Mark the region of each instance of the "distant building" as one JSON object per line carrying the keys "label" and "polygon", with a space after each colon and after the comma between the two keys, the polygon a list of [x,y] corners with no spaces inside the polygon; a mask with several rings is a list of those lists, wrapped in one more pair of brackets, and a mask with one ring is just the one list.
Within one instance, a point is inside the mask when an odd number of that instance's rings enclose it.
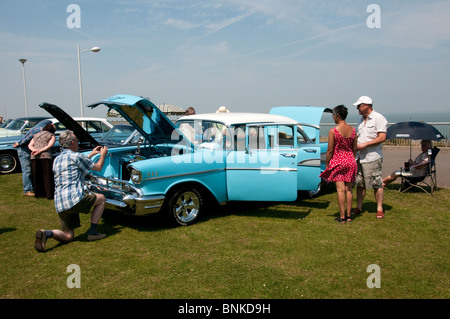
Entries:
{"label": "distant building", "polygon": [[185,111],[186,112],[184,109],[174,105],[169,105],[163,104],[161,105],[157,105],[157,106],[161,111],[167,115],[185,115]]}

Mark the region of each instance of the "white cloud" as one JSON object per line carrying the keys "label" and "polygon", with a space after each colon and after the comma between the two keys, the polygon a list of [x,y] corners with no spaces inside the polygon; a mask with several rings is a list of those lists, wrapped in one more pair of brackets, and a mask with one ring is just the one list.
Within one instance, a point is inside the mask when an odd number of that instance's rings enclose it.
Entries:
{"label": "white cloud", "polygon": [[448,43],[450,39],[450,2],[446,1],[440,3],[416,6],[404,11],[391,16],[387,15],[382,27],[383,31],[383,38],[379,39],[378,43],[382,45],[403,48],[415,48],[432,50],[437,48],[444,43]]}
{"label": "white cloud", "polygon": [[170,26],[180,30],[186,30],[198,27],[199,25],[200,24],[195,24],[185,20],[181,20],[172,18],[168,18],[167,20],[163,22],[163,25]]}
{"label": "white cloud", "polygon": [[230,26],[252,15],[254,13],[250,12],[247,12],[247,13],[237,16],[226,19],[221,21],[208,24],[206,27],[208,31],[204,36],[210,35]]}
{"label": "white cloud", "polygon": [[331,106],[335,103],[349,103],[362,94],[371,94],[386,106],[401,105],[398,95],[409,93],[408,110],[417,110],[424,104],[440,105],[440,94],[448,83],[450,24],[450,1],[432,0],[426,2],[417,0],[376,0],[381,8],[382,29],[369,29],[366,24],[368,2],[349,0],[332,1],[288,0],[151,0],[109,1],[106,7],[90,2],[82,2],[82,29],[69,31],[65,25],[66,9],[49,2],[47,8],[54,10],[51,23],[54,27],[49,34],[49,21],[40,17],[48,13],[36,4],[36,10],[23,15],[23,10],[16,10],[15,16],[2,21],[0,63],[3,71],[4,104],[8,105],[8,115],[14,112],[21,116],[23,101],[22,73],[18,58],[27,58],[27,81],[30,105],[47,100],[74,110],[75,115],[79,113],[76,49],[78,43],[84,49],[97,45],[103,49],[99,54],[86,54],[82,56],[84,100],[90,102],[118,93],[126,93],[149,96],[154,100],[174,104],[192,104],[207,112],[212,105],[246,106],[246,111],[266,111],[272,105],[307,103]]}

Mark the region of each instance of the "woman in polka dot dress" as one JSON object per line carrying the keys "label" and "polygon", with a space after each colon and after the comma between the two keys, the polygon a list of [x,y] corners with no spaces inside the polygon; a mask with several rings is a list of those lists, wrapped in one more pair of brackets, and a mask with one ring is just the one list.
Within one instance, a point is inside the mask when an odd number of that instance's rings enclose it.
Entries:
{"label": "woman in polka dot dress", "polygon": [[356,130],[345,122],[349,110],[343,105],[338,105],[333,110],[333,118],[337,126],[329,130],[328,147],[326,157],[326,169],[320,176],[325,180],[329,182],[335,182],[336,185],[340,217],[336,219],[339,223],[351,222],[350,215],[353,197],[352,188],[352,182],[355,180],[357,172],[357,166],[355,158],[357,143]]}

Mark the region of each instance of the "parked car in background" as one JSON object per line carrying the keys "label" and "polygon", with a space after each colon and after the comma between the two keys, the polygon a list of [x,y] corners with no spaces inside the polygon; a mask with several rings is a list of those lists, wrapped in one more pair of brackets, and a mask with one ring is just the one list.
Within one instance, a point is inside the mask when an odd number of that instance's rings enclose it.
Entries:
{"label": "parked car in background", "polygon": [[0,138],[6,137],[19,136],[25,135],[29,130],[42,120],[50,118],[48,117],[22,117],[20,118],[14,119],[8,123],[4,128],[0,128]]}
{"label": "parked car in background", "polygon": [[[56,130],[55,135],[57,136],[63,131],[67,129],[73,130],[80,140],[80,150],[91,149],[97,145],[99,145],[96,139],[101,139],[113,126],[113,124],[102,118],[86,117],[77,117],[73,118],[55,105],[44,103],[40,106],[52,115],[48,118],[42,117],[37,123],[44,119],[49,119],[55,126]],[[17,151],[13,146],[14,143],[20,141],[24,135],[15,135],[17,136],[12,136],[0,138],[0,174],[7,174],[21,171],[20,163],[18,157]],[[59,152],[60,147],[58,139],[57,139],[52,149],[52,153],[56,156]]]}
{"label": "parked car in background", "polygon": [[[179,225],[189,225],[195,222],[203,212],[208,202],[225,203],[231,201],[296,201],[299,191],[316,191],[320,184],[322,148],[318,138],[309,137],[318,129],[318,123],[299,122],[303,112],[312,112],[318,116],[329,109],[308,107],[301,108],[289,107],[296,118],[275,114],[245,113],[218,113],[194,115],[180,118],[177,123],[178,128],[148,99],[127,95],[116,95],[89,106],[93,108],[103,105],[118,112],[142,135],[143,141],[136,146],[118,147],[110,150],[102,170],[90,173],[87,183],[88,189],[103,194],[106,198],[106,208],[133,215],[146,215],[160,212]],[[304,131],[307,127],[312,129],[310,135]],[[98,155],[92,158],[95,162],[99,159]]]}
{"label": "parked car in background", "polygon": [[10,125],[8,124],[14,120],[15,119],[9,119],[4,122],[0,124],[0,128],[4,128],[8,125]]}
{"label": "parked car in background", "polygon": [[132,125],[122,124],[117,124],[106,133],[103,137],[98,139],[99,143],[103,145],[108,145],[108,147],[115,146],[137,145],[138,143],[144,141],[141,135]]}

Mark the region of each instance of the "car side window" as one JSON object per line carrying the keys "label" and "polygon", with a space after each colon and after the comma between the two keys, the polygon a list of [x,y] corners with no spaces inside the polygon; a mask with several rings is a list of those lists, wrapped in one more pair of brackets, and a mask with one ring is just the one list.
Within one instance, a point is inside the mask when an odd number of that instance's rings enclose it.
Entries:
{"label": "car side window", "polygon": [[193,143],[194,143],[195,135],[194,125],[194,121],[184,121],[180,123],[179,124],[179,129],[187,139]]}
{"label": "car side window", "polygon": [[287,126],[281,125],[283,126],[278,126],[278,146],[287,146],[293,148],[294,146],[294,131],[292,126]]}
{"label": "car side window", "polygon": [[202,126],[203,132],[202,143],[214,143],[219,145],[217,146],[224,146],[225,141],[226,142],[230,142],[231,140],[229,135],[229,131],[225,125],[220,123],[214,122],[203,121],[203,128]]}
{"label": "car side window", "polygon": [[87,132],[92,133],[103,133],[102,126],[101,127],[101,122],[97,121],[88,121],[86,124],[86,128]]}
{"label": "car side window", "polygon": [[235,126],[233,130],[232,129],[233,134],[235,149],[237,151],[245,151],[245,136],[246,138],[245,131],[245,125],[238,125],[240,126]]}
{"label": "car side window", "polygon": [[91,133],[105,133],[109,131],[110,129],[110,127],[101,121],[88,121],[87,124],[87,131]]}
{"label": "car side window", "polygon": [[307,136],[305,132],[299,127],[297,129],[297,144],[298,146],[304,144],[310,143],[310,141]]}
{"label": "car side window", "polygon": [[100,122],[101,127],[102,131],[106,133],[107,132],[111,129],[111,127],[102,122]]}
{"label": "car side window", "polygon": [[294,148],[294,131],[292,126],[284,125],[279,125],[277,126],[267,126],[269,146],[269,148],[287,148],[285,147]]}
{"label": "car side window", "polygon": [[248,136],[248,149],[250,150],[265,149],[267,144],[266,145],[266,141],[264,131],[264,127],[262,126],[250,126],[247,128]]}

